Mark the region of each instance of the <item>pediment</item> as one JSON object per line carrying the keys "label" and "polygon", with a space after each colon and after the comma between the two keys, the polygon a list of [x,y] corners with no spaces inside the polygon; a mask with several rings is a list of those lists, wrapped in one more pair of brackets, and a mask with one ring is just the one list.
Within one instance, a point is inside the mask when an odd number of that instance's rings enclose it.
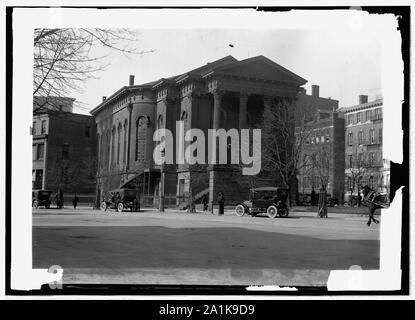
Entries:
{"label": "pediment", "polygon": [[248,59],[226,66],[216,69],[215,73],[227,74],[230,75],[246,77],[260,79],[272,81],[281,81],[295,83],[299,85],[303,85],[307,82],[306,80],[288,70],[272,61],[264,57],[261,56]]}

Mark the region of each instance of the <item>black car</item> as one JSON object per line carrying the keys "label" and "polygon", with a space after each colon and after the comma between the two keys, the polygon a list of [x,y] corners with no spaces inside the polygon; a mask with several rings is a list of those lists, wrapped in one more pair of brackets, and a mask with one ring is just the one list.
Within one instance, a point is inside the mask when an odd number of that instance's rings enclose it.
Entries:
{"label": "black car", "polygon": [[50,197],[52,193],[52,191],[48,190],[33,190],[32,193],[32,207],[37,208],[40,206],[44,206],[47,209],[51,208],[50,207],[51,202]]}
{"label": "black car", "polygon": [[271,218],[275,218],[277,215],[281,217],[288,217],[289,211],[287,204],[288,194],[289,190],[284,188],[272,187],[263,187],[261,188],[256,188],[250,189],[250,199],[241,203],[237,204],[235,208],[235,212],[237,216],[243,216],[244,214],[248,214],[254,216],[261,213],[265,213]]}
{"label": "black car", "polygon": [[104,200],[101,204],[101,210],[105,212],[108,208],[113,209],[121,213],[124,209],[129,209],[136,212],[140,211],[140,205],[138,191],[137,189],[115,189],[110,191],[109,190],[109,195],[107,199]]}

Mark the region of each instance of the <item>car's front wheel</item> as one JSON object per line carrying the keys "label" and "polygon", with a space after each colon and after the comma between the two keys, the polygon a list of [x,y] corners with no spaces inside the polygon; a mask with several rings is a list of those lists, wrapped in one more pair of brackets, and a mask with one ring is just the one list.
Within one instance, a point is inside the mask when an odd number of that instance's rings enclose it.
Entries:
{"label": "car's front wheel", "polygon": [[38,201],[36,200],[34,200],[32,206],[37,209],[38,207]]}
{"label": "car's front wheel", "polygon": [[100,207],[101,211],[106,211],[107,207],[107,205],[105,201],[102,202]]}
{"label": "car's front wheel", "polygon": [[278,212],[278,215],[281,217],[288,217],[289,211],[290,210],[286,207],[282,207],[284,208],[280,208]]}
{"label": "car's front wheel", "polygon": [[122,212],[124,210],[124,206],[123,203],[119,203],[117,207],[117,210],[118,212]]}
{"label": "car's front wheel", "polygon": [[268,217],[271,218],[275,218],[277,216],[278,212],[278,210],[276,206],[274,205],[272,205],[268,207],[266,212],[267,212]]}
{"label": "car's front wheel", "polygon": [[235,209],[235,213],[238,217],[242,217],[245,213],[245,207],[243,205],[239,204],[240,205],[237,205]]}

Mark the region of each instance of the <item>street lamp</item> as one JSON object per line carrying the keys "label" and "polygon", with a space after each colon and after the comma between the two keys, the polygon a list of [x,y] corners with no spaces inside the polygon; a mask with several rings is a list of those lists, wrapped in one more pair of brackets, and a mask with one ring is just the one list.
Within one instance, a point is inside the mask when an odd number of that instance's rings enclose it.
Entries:
{"label": "street lamp", "polygon": [[160,189],[160,193],[159,210],[160,212],[164,212],[164,183],[165,179],[164,174],[164,167],[165,153],[165,149],[164,147],[160,149],[161,159],[162,157],[161,170]]}

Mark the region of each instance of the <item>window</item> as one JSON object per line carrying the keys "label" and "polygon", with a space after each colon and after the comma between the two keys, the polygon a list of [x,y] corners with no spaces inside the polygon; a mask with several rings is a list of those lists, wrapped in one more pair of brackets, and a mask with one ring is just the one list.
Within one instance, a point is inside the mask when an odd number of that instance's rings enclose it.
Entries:
{"label": "window", "polygon": [[374,152],[370,152],[369,155],[369,163],[370,167],[373,167],[375,164],[375,156]]}
{"label": "window", "polygon": [[319,143],[320,139],[317,135],[316,139],[316,143]]}
{"label": "window", "polygon": [[348,134],[348,145],[351,146],[353,145],[353,134],[354,133],[350,132]]}
{"label": "window", "polygon": [[366,121],[370,121],[370,110],[366,110],[365,115],[366,113],[365,120]]}
{"label": "window", "polygon": [[353,155],[349,155],[349,168],[353,168]]}
{"label": "window", "polygon": [[144,161],[145,159],[145,148],[146,144],[147,128],[147,118],[143,117],[140,117],[137,122],[136,131],[136,148],[135,161]]}
{"label": "window", "polygon": [[85,137],[90,137],[90,128],[91,130],[90,126],[85,126]]}
{"label": "window", "polygon": [[326,142],[327,144],[330,140],[330,138],[328,134],[326,137]]}
{"label": "window", "polygon": [[324,143],[325,142],[325,138],[323,134],[321,137],[321,142]]}
{"label": "window", "polygon": [[361,121],[361,112],[359,112],[356,114],[357,118],[357,123],[360,123]]}
{"label": "window", "polygon": [[381,108],[377,108],[376,110],[375,108],[375,119],[381,119],[382,117],[382,112]]}
{"label": "window", "polygon": [[41,123],[41,134],[46,134],[46,120],[42,120]]}
{"label": "window", "polygon": [[349,114],[348,117],[348,125],[352,124],[353,122],[353,114]]}
{"label": "window", "polygon": [[62,159],[69,159],[69,144],[65,143],[62,146]]}
{"label": "window", "polygon": [[363,162],[363,153],[359,153],[358,156],[358,166],[362,166]]}
{"label": "window", "polygon": [[347,185],[348,189],[351,189],[352,187],[352,182],[351,177],[348,177],[347,180]]}
{"label": "window", "polygon": [[44,156],[44,144],[42,143],[43,144],[38,144],[37,147],[37,160],[43,160]]}
{"label": "window", "polygon": [[120,154],[120,150],[121,142],[120,144],[121,132],[121,124],[118,128],[118,136],[117,151],[117,166],[119,163]]}
{"label": "window", "polygon": [[36,129],[36,122],[33,122],[32,127],[32,135],[36,135],[37,134]]}
{"label": "window", "polygon": [[383,141],[383,135],[382,128],[379,128],[378,135],[378,140],[380,141],[378,141],[381,145]]}
{"label": "window", "polygon": [[369,181],[369,187],[372,189],[374,189],[374,177],[372,176],[370,176]]}
{"label": "window", "polygon": [[123,155],[123,162],[125,165],[126,161],[126,150],[127,146],[126,145],[127,141],[127,137],[128,125],[126,122],[124,125],[124,138]]}
{"label": "window", "polygon": [[370,130],[370,144],[374,144],[375,142],[375,132],[373,128],[371,129]]}
{"label": "window", "polygon": [[361,145],[363,144],[363,131],[359,131],[358,134],[358,144]]}

